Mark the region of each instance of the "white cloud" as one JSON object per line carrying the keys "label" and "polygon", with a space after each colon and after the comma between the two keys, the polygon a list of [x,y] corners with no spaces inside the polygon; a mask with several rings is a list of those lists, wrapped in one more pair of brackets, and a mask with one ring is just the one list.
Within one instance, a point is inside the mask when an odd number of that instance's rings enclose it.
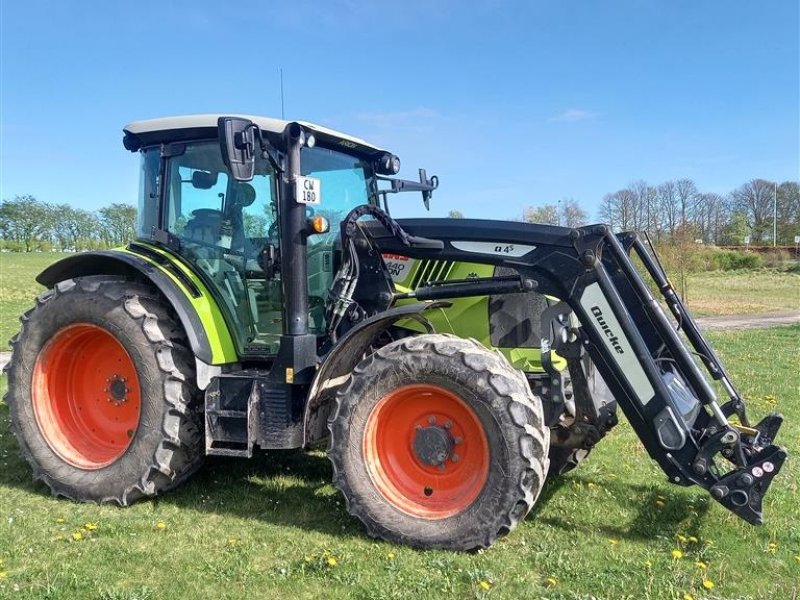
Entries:
{"label": "white cloud", "polygon": [[570,108],[555,116],[550,118],[549,121],[554,122],[576,122],[594,119],[598,117],[600,113],[580,109]]}

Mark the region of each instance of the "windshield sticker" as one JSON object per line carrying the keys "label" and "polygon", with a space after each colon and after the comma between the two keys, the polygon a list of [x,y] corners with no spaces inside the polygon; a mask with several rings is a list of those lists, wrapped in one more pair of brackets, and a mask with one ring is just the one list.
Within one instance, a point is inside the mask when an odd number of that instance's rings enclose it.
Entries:
{"label": "windshield sticker", "polygon": [[295,185],[295,191],[297,202],[301,204],[313,205],[317,205],[321,203],[321,180],[317,178],[311,177],[298,176]]}
{"label": "windshield sticker", "polygon": [[467,252],[473,253],[497,255],[513,257],[520,257],[525,255],[534,250],[536,246],[530,245],[514,244],[502,242],[485,242],[463,241],[454,241],[450,244],[455,248]]}

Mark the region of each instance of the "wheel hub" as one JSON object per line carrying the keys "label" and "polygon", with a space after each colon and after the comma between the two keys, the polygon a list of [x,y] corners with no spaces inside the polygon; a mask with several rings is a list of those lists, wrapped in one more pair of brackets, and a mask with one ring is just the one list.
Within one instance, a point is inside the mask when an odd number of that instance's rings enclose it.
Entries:
{"label": "wheel hub", "polygon": [[425,464],[436,467],[445,463],[451,453],[454,446],[454,439],[444,427],[434,425],[423,427],[417,427],[415,433],[413,446],[416,457]]}
{"label": "wheel hub", "polygon": [[109,384],[105,391],[109,394],[108,401],[118,406],[128,400],[127,395],[130,390],[128,388],[126,384],[127,379],[116,374],[115,374],[108,380]]}

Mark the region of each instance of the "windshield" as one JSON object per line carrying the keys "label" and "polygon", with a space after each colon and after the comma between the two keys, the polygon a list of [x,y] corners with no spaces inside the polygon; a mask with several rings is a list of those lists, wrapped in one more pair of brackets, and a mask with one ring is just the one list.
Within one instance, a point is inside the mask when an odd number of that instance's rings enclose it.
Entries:
{"label": "windshield", "polygon": [[[324,148],[316,147],[312,148],[303,148],[301,154],[301,174],[321,179],[321,204],[310,207],[316,214],[326,217],[330,221],[332,233],[337,233],[342,219],[355,207],[369,203],[369,184],[366,172],[366,163],[355,157]],[[309,242],[315,242],[312,237]]]}

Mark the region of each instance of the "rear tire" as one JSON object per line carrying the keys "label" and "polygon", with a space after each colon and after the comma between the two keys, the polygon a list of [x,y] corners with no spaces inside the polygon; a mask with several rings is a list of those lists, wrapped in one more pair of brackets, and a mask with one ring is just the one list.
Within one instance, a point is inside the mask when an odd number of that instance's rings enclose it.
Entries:
{"label": "rear tire", "polygon": [[533,507],[545,479],[549,430],[545,427],[540,400],[532,394],[522,373],[513,369],[499,353],[491,352],[475,341],[444,335],[428,334],[393,342],[366,358],[354,370],[348,384],[336,396],[336,406],[330,420],[331,442],[329,453],[334,469],[334,485],[343,493],[349,512],[364,523],[370,536],[423,548],[470,550],[487,547],[518,524]]}
{"label": "rear tire", "polygon": [[22,329],[12,341],[13,354],[8,370],[9,385],[6,401],[10,407],[12,427],[24,456],[32,466],[34,479],[43,481],[54,494],[81,501],[114,502],[124,506],[175,487],[203,464],[203,444],[199,394],[195,383],[192,353],[187,349],[186,336],[167,302],[151,287],[104,275],[62,281],[38,298],[36,306],[21,317]]}

